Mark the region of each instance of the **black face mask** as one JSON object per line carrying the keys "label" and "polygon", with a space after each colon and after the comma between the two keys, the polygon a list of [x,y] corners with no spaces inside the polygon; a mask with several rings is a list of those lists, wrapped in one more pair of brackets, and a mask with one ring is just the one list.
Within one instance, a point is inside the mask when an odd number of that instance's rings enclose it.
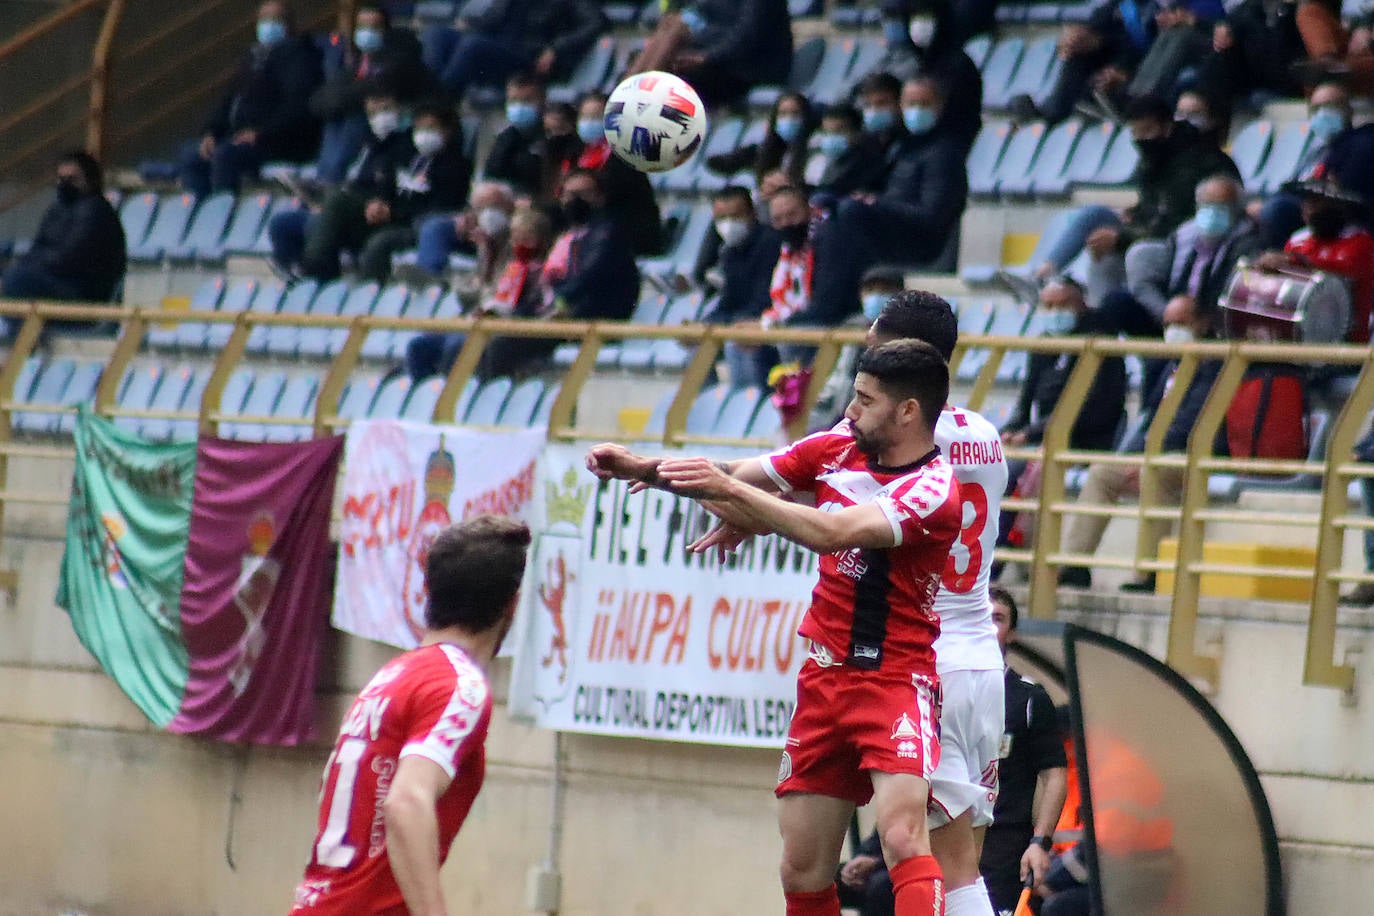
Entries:
{"label": "black face mask", "polygon": [[72,180],[60,177],[56,183],[56,191],[58,199],[65,203],[70,203],[78,199],[81,195],[81,190]]}
{"label": "black face mask", "polygon": [[1347,222],[1345,214],[1339,207],[1331,207],[1327,206],[1316,210],[1311,213],[1308,223],[1314,237],[1327,240],[1339,237]]}
{"label": "black face mask", "polygon": [[1135,140],[1134,144],[1142,160],[1152,165],[1158,164],[1166,155],[1168,148],[1168,137],[1157,137],[1148,139]]}
{"label": "black face mask", "polygon": [[578,226],[583,225],[590,221],[594,209],[590,202],[580,197],[574,197],[562,205],[563,216],[569,225]]}
{"label": "black face mask", "polygon": [[808,233],[808,224],[803,222],[798,224],[776,228],[783,240],[789,247],[794,249],[802,247],[806,241]]}

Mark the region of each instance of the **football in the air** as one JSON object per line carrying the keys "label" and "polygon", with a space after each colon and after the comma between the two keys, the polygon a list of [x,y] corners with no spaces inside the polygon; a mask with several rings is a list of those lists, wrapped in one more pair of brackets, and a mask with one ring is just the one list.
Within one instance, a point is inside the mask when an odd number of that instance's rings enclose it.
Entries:
{"label": "football in the air", "polygon": [[605,114],[605,131],[608,142],[616,154],[636,169],[646,172],[660,172],[670,170],[684,164],[702,144],[707,130],[707,120],[704,106],[692,86],[679,77],[665,72],[651,71],[626,77],[610,95]]}

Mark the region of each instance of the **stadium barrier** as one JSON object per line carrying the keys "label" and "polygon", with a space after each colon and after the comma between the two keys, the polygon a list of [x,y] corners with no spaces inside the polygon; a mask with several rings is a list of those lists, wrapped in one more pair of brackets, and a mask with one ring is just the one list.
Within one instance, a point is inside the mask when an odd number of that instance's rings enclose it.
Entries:
{"label": "stadium barrier", "polygon": [[[1074,354],[1078,360],[1038,448],[1007,448],[1008,457],[1042,462],[1042,485],[1036,498],[1006,500],[1007,509],[1035,513],[1033,548],[1004,551],[1002,559],[1027,563],[1031,571],[1029,614],[1042,619],[1056,616],[1056,570],[1076,564],[1174,575],[1166,661],[1185,675],[1215,683],[1218,660],[1196,650],[1200,577],[1211,574],[1307,581],[1312,585],[1304,683],[1351,690],[1354,669],[1334,661],[1338,595],[1342,583],[1374,581],[1374,574],[1341,570],[1345,531],[1374,529],[1374,520],[1349,514],[1348,485],[1374,474],[1374,466],[1353,461],[1353,445],[1374,405],[1374,351],[1367,347],[1237,343],[1165,344],[1160,340],[963,336],[952,361],[952,375],[972,351],[987,354],[962,403],[975,411],[984,406],[1008,354]],[[15,391],[23,364],[37,346],[46,320],[120,322],[121,327],[96,390],[93,409],[105,416],[196,420],[201,434],[213,434],[226,415],[220,409],[225,383],[245,358],[248,338],[256,326],[286,326],[346,330],[344,342],[325,369],[312,422],[315,435],[327,435],[348,425],[336,412],[341,392],[359,362],[365,340],[374,331],[463,332],[467,337],[434,408],[435,421],[451,423],[458,397],[474,373],[486,345],[495,335],[579,341],[577,356],[564,374],[549,419],[549,439],[567,441],[627,437],[621,429],[590,429],[577,423],[576,406],[604,345],[632,339],[671,339],[696,348],[679,378],[662,437],[664,445],[719,444],[760,447],[769,443],[686,434],[686,418],[726,341],[815,346],[814,373],[799,417],[787,432],[794,438],[804,432],[805,419],[845,346],[862,344],[862,329],[771,330],[695,324],[672,326],[495,319],[416,319],[209,312],[46,303],[0,302],[0,315],[23,319],[0,375],[0,538],[7,504],[31,503],[65,505],[69,494],[9,490],[8,459],[70,460],[71,446],[15,441],[10,416],[17,409],[71,412],[71,407],[23,402]],[[1346,369],[1357,374],[1331,422],[1325,455],[1302,461],[1227,458],[1214,455],[1213,444],[1232,398],[1252,364],[1273,362]],[[155,323],[188,321],[233,325],[227,344],[212,356],[214,369],[195,413],[123,410],[116,402],[118,384]],[[1150,424],[1143,454],[1070,450],[1069,434],[1104,358],[1179,358],[1173,385]],[[1299,526],[1315,530],[1316,562],[1312,568],[1209,562],[1202,556],[1207,523]],[[1208,483],[1215,473],[1278,479],[1300,476],[1317,484],[1321,506],[1317,514],[1264,511],[1211,504]],[[1058,549],[1064,518],[1075,514],[1137,519],[1136,553],[1128,558],[1066,554]],[[1140,469],[1139,505],[1097,505],[1070,500],[1066,475],[1073,467],[1106,462]],[[1164,454],[1159,448],[1193,375],[1204,360],[1222,360],[1222,367],[1182,454]],[[1185,482],[1179,507],[1157,505],[1160,472],[1167,468],[1182,470]],[[1172,560],[1156,557],[1154,527],[1171,521],[1179,524],[1178,548]],[[301,418],[231,415],[235,421],[266,425],[299,423]],[[4,572],[0,584],[14,587],[15,573]]]}

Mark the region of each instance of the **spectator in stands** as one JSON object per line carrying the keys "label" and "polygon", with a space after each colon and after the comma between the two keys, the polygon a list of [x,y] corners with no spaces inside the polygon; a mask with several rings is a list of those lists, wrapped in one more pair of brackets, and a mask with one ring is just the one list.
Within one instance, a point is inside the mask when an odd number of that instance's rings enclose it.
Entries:
{"label": "spectator in stands", "polygon": [[433,26],[423,33],[424,63],[459,103],[472,84],[498,85],[517,73],[530,73],[546,83],[565,80],[607,28],[608,22],[598,3],[588,0],[479,0],[463,4],[453,27]]}
{"label": "spectator in stands", "polygon": [[[104,195],[102,168],[97,161],[85,151],[74,151],[59,158],[56,168],[56,199],[45,212],[30,249],[10,264],[0,279],[0,298],[111,303],[117,294],[126,270],[126,240],[118,215]],[[46,322],[45,329],[82,329],[90,327],[87,322]],[[12,337],[21,322],[11,318],[1,337]]]}
{"label": "spectator in stands", "polygon": [[[835,327],[858,310],[857,283],[850,284],[844,272],[851,267],[837,255],[840,246],[833,246],[829,252],[821,251],[816,240],[816,231],[805,190],[788,186],[776,192],[770,202],[771,224],[782,242],[770,285],[770,304],[759,319],[764,328],[779,326]],[[782,347],[783,361],[809,362],[811,353],[807,348]]]}
{"label": "spectator in stands", "polygon": [[1188,123],[1196,130],[1203,141],[1216,144],[1219,148],[1225,145],[1229,137],[1231,125],[1231,113],[1229,105],[1225,99],[1214,96],[1202,88],[1192,88],[1180,93],[1175,104],[1175,120]]}
{"label": "spectator in stands", "polygon": [[1310,60],[1299,62],[1293,66],[1300,79],[1309,84],[1317,83],[1329,79],[1344,79],[1353,91],[1362,95],[1374,94],[1374,50],[1370,41],[1370,26],[1374,19],[1374,12],[1367,9],[1354,21],[1355,28],[1348,32],[1341,20],[1343,6],[1338,0],[1300,0],[1296,14],[1297,24]]}
{"label": "spectator in stands", "polygon": [[881,149],[873,136],[863,132],[861,113],[850,105],[828,107],[823,116],[816,142],[821,155],[814,160],[815,165],[808,168],[804,183],[816,190],[812,201],[829,209],[838,200],[854,193],[875,193],[881,189],[886,169]]}
{"label": "spectator in stands", "polygon": [[583,143],[577,133],[578,111],[572,104],[561,102],[547,102],[544,108],[542,117],[543,137],[538,146],[537,152],[542,172],[539,187],[552,198],[557,197],[562,179],[577,163],[583,148]]}
{"label": "spectator in stands", "polygon": [[606,198],[606,213],[618,221],[640,257],[662,253],[664,243],[660,209],[647,176],[613,154],[605,137],[604,118],[607,96],[603,93],[596,91],[583,95],[578,106],[577,133],[583,145],[575,166],[597,172]]}
{"label": "spectator in stands", "polygon": [[906,83],[917,77],[931,77],[938,83],[947,113],[947,129],[970,148],[980,130],[983,89],[981,73],[963,48],[964,37],[956,21],[955,8],[949,0],[885,0],[883,5],[884,29],[888,50],[876,69]]}
{"label": "spectator in stands", "polygon": [[868,267],[880,262],[910,267],[953,266],[936,264],[943,254],[952,254],[961,216],[966,205],[968,188],[965,161],[967,150],[961,137],[950,128],[946,115],[947,108],[937,80],[921,76],[904,84],[901,97],[903,123],[906,133],[889,158],[891,167],[881,194],[857,194],[839,205],[836,218],[828,223],[818,248],[831,257],[832,246],[847,254],[851,265],[851,282],[856,290],[859,278]]}
{"label": "spectator in stands", "polygon": [[[1038,445],[1043,439],[1046,425],[1076,364],[1076,357],[1067,354],[1031,353],[1016,406],[1001,427],[1001,440],[1009,446]],[[1127,386],[1124,362],[1121,357],[1106,357],[1103,362],[1070,432],[1070,447],[1077,450],[1109,450],[1114,447],[1116,434],[1124,420]],[[1082,287],[1073,279],[1062,277],[1051,281],[1040,290],[1039,309],[1048,336],[1092,336],[1106,333],[1108,328],[1100,312],[1088,308]]]}
{"label": "spectator in stands", "polygon": [[[1348,90],[1338,82],[1323,82],[1314,89],[1308,100],[1309,120],[1313,141],[1292,177],[1296,180],[1331,178],[1345,190],[1362,197],[1365,202],[1355,215],[1366,228],[1374,229],[1374,170],[1368,166],[1374,159],[1374,124],[1352,127],[1353,112]],[[1297,195],[1279,193],[1266,200],[1260,210],[1259,219],[1264,229],[1266,246],[1280,248],[1303,223]]]}
{"label": "spectator in stands", "polygon": [[787,84],[792,62],[793,44],[788,0],[691,0],[664,14],[630,68],[631,73],[658,70],[672,72],[690,81],[707,106],[727,104],[743,97],[753,86]]}
{"label": "spectator in stands", "polygon": [[1127,84],[1155,37],[1155,23],[1148,13],[1149,5],[1135,0],[1101,0],[1093,8],[1086,23],[1066,25],[1058,39],[1057,54],[1062,66],[1053,87],[1038,105],[1028,94],[1011,99],[1011,111],[1023,123],[1041,119],[1053,124],[1068,118],[1090,90],[1109,96]]}
{"label": "spectator in stands", "polygon": [[[1220,370],[1220,361],[1205,361],[1200,363],[1164,436],[1160,450],[1166,454],[1183,452],[1205,401]],[[1128,496],[1140,493],[1140,467],[1106,463],[1091,464],[1078,501],[1088,505],[1117,505]],[[1211,337],[1214,326],[1212,320],[1200,312],[1193,299],[1177,298],[1168,303],[1164,315],[1164,340],[1174,344],[1184,344]],[[1180,363],[1173,361],[1143,397],[1140,420],[1119,451],[1138,454],[1144,451],[1146,436],[1155,413],[1172,384]],[[1103,515],[1076,515],[1068,518],[1063,545],[1064,552],[1090,555],[1096,552],[1110,519]],[[1183,468],[1156,465],[1156,479],[1160,486],[1154,498],[1159,505],[1176,505],[1181,498],[1184,479]],[[1071,566],[1060,569],[1059,585],[1080,588],[1091,587],[1091,574],[1087,567]],[[1155,575],[1150,574],[1122,585],[1124,590],[1152,591]],[[1149,525],[1154,537],[1161,538],[1165,532],[1156,522],[1142,518],[1141,525]]]}
{"label": "spectator in stands", "polygon": [[[369,140],[345,184],[327,196],[317,214],[302,209],[276,214],[269,224],[274,268],[291,278],[299,271],[302,275],[325,281],[339,277],[341,252],[360,253],[372,235],[391,226],[403,185],[418,188],[421,180],[437,181],[454,206],[460,205],[470,170],[459,150],[437,163],[418,154],[409,130],[403,126],[403,111],[393,93],[374,87],[364,101],[369,123]],[[407,190],[417,207],[429,198]],[[425,173],[419,181],[413,170],[420,164]],[[443,169],[443,174],[426,171],[433,165]]]}
{"label": "spectator in stands", "polygon": [[294,14],[280,0],[269,0],[258,9],[256,43],[250,48],[226,93],[208,121],[198,142],[190,143],[181,156],[180,171],[183,187],[198,197],[221,191],[237,193],[245,176],[255,176],[263,162],[281,160],[301,163],[314,159],[320,144],[320,122],[309,112],[307,101],[322,79],[320,55],[308,35],[296,34]]}
{"label": "spectator in stands", "polygon": [[1258,258],[1256,265],[1265,270],[1279,270],[1289,267],[1322,271],[1340,276],[1347,281],[1351,296],[1351,322],[1346,339],[1349,343],[1369,343],[1371,310],[1374,306],[1374,236],[1355,222],[1354,215],[1365,201],[1343,189],[1333,180],[1315,179],[1284,187],[1300,197],[1304,226],[1290,238],[1282,251],[1268,251]]}
{"label": "spectator in stands", "polygon": [[784,92],[778,99],[773,108],[766,133],[761,142],[742,146],[730,152],[709,157],[706,162],[708,168],[715,173],[730,176],[742,171],[752,171],[759,183],[770,172],[780,172],[786,183],[799,186],[803,184],[808,157],[808,144],[817,123],[811,104],[803,94],[796,92]]}
{"label": "spectator in stands", "polygon": [[434,282],[448,272],[450,256],[458,252],[477,256],[471,279],[479,288],[493,279],[506,254],[511,218],[516,206],[515,194],[509,186],[500,182],[484,181],[474,186],[467,209],[459,215],[436,215],[423,220],[419,228],[414,281],[418,286]]}
{"label": "spectator in stands", "polygon": [[863,79],[858,88],[863,128],[865,134],[884,162],[905,136],[906,130],[903,124],[901,95],[902,91],[902,82],[887,72],[876,72]]}
{"label": "spectator in stands", "polygon": [[1226,16],[1213,27],[1212,44],[1213,53],[1203,66],[1198,84],[1208,86],[1232,100],[1247,100],[1250,107],[1260,108],[1270,96],[1293,97],[1300,94],[1301,88],[1291,71],[1292,65],[1306,55],[1296,20],[1296,4],[1285,0],[1243,0],[1226,11]]}
{"label": "spectator in stands", "polygon": [[544,131],[543,120],[545,97],[543,85],[532,77],[522,74],[511,78],[506,85],[506,125],[496,136],[488,153],[482,172],[485,179],[507,182],[518,194],[540,201],[551,199],[546,197],[543,151]]}
{"label": "spectator in stands", "polygon": [[[994,809],[993,823],[986,831],[979,865],[995,912],[1010,913],[1017,905],[1023,885],[1023,875],[1033,877],[1037,886],[1050,866],[1049,852],[1068,790],[1067,759],[1054,705],[1045,688],[1024,677],[1008,665],[1005,672],[1005,727],[998,769],[999,790]],[[1015,600],[1004,588],[990,588],[993,620],[1004,657],[1020,620]]]}
{"label": "spectator in stands", "polygon": [[[1358,607],[1367,607],[1374,606],[1374,582],[1363,582],[1356,585],[1351,591],[1341,598],[1340,604]],[[1355,460],[1366,463],[1374,463],[1374,430],[1369,430],[1353,447],[1353,456]],[[1359,479],[1362,506],[1366,515],[1374,519],[1374,478],[1365,477]],[[1366,529],[1363,533],[1363,548],[1366,573],[1374,573],[1374,529]]]}
{"label": "spectator in stands", "polygon": [[855,848],[853,857],[841,866],[835,882],[841,907],[856,910],[860,916],[893,916],[895,909],[894,889],[882,849],[880,834],[876,828]]}
{"label": "spectator in stands", "polygon": [[[717,274],[719,293],[715,308],[702,320],[717,324],[756,323],[771,304],[770,289],[775,266],[778,262],[781,244],[778,232],[758,222],[752,198],[746,188],[731,186],[715,193],[712,203],[715,234],[720,238]],[[724,346],[724,355],[732,385],[739,387],[766,387],[769,370],[779,361],[775,347],[746,348],[728,341]]]}
{"label": "spectator in stands", "polygon": [[1121,94],[1099,93],[1098,100],[1108,114],[1113,113],[1134,99],[1153,96],[1171,99],[1197,79],[1198,71],[1212,52],[1212,25],[1225,14],[1220,0],[1156,0],[1155,20],[1158,32],[1132,78]]}
{"label": "spectator in stands", "polygon": [[376,3],[358,6],[352,39],[334,35],[324,57],[324,84],[310,96],[310,111],[325,123],[317,177],[326,184],[337,185],[345,180],[350,167],[368,141],[368,125],[362,101],[372,87],[379,87],[404,104],[413,104],[426,94],[432,85],[422,62],[419,42],[410,30],[393,27],[386,9]]}

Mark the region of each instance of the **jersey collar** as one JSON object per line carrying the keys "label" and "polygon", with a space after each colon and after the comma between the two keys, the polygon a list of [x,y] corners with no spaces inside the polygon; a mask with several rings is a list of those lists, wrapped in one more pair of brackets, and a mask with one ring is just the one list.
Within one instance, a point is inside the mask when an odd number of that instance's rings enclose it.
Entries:
{"label": "jersey collar", "polygon": [[916,461],[897,467],[887,467],[880,464],[871,457],[867,459],[867,467],[870,472],[887,474],[904,475],[915,471],[928,464],[941,454],[941,448],[937,445]]}

